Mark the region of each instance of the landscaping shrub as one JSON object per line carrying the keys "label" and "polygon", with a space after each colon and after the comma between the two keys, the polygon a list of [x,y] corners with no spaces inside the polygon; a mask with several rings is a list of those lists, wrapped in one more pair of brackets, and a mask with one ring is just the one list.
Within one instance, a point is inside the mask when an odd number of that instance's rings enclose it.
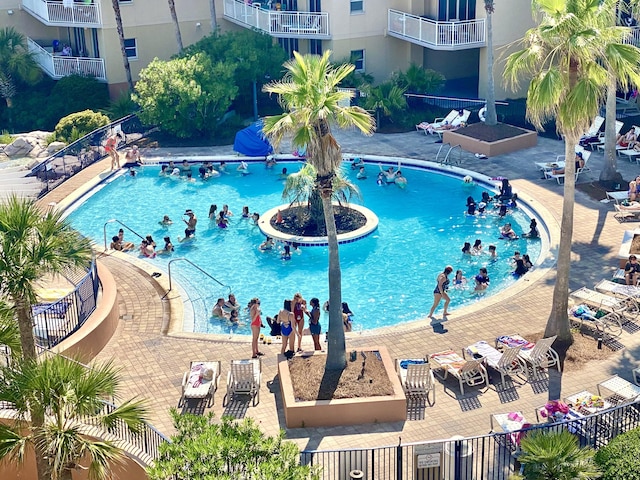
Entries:
{"label": "landscaping shrub", "polygon": [[640,457],[640,429],[635,429],[616,437],[605,446],[596,451],[595,460],[600,467],[603,474],[601,478],[604,480],[640,480],[640,463],[638,460]]}
{"label": "landscaping shrub", "polygon": [[110,121],[107,116],[101,113],[90,110],[84,110],[84,111],[73,113],[61,119],[55,127],[55,135],[57,140],[69,143],[78,139],[96,129],[102,126],[108,125]]}

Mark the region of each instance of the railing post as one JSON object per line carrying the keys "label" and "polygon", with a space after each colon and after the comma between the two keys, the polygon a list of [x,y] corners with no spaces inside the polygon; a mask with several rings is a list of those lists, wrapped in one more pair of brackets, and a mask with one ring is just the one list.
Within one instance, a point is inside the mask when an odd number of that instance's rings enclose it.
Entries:
{"label": "railing post", "polygon": [[402,480],[403,476],[403,471],[402,467],[403,463],[403,451],[401,443],[401,438],[399,438],[399,442],[397,447],[396,448],[396,480]]}

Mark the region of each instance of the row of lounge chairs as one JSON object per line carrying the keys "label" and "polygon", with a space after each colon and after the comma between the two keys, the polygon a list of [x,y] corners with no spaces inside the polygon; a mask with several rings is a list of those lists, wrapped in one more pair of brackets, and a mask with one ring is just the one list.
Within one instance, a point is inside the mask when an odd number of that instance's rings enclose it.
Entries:
{"label": "row of lounge chairs", "polygon": [[472,111],[466,110],[452,110],[447,116],[434,119],[434,122],[422,122],[416,125],[416,131],[420,132],[424,132],[425,135],[436,134],[441,138],[444,132],[454,130],[467,124]]}
{"label": "row of lounge chairs", "polygon": [[462,356],[452,350],[438,352],[421,359],[396,359],[396,370],[406,395],[410,398],[426,398],[432,405],[435,401],[435,374],[444,381],[450,375],[458,380],[460,391],[464,396],[465,386],[489,385],[488,367],[500,373],[503,387],[507,387],[505,377],[526,377],[527,380],[538,379],[540,370],[556,367],[560,372],[560,365],[558,356],[551,346],[555,340],[556,336],[545,338],[535,342],[531,342],[516,334],[498,337],[495,342],[495,348],[484,341],[477,342],[462,349]]}

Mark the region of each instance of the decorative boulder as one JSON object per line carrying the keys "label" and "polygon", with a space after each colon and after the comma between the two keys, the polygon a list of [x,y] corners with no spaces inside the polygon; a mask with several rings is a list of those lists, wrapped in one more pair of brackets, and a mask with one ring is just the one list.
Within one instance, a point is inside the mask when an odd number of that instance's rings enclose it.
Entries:
{"label": "decorative boulder", "polygon": [[50,155],[60,150],[66,146],[67,145],[63,142],[55,141],[49,144],[46,149],[47,154]]}
{"label": "decorative boulder", "polygon": [[16,156],[26,156],[33,148],[36,143],[35,142],[31,143],[30,139],[25,137],[17,137],[12,143],[8,145],[4,148],[4,152],[7,156],[11,157]]}

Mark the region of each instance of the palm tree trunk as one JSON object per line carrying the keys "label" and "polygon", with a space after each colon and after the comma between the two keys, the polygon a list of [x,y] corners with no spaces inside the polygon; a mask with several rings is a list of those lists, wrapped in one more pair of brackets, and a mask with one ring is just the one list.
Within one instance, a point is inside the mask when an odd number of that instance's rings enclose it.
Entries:
{"label": "palm tree trunk", "polygon": [[492,22],[493,2],[490,2],[492,7],[488,8],[486,3],[485,6],[487,13],[486,21],[487,35],[487,80],[486,103],[486,110],[485,125],[494,126],[497,124],[497,117],[495,99],[494,66],[494,62]]}
{"label": "palm tree trunk", "polygon": [[327,370],[339,370],[344,369],[346,362],[346,350],[345,337],[342,316],[341,281],[341,271],[336,227],[333,207],[329,188],[329,193],[325,190],[322,195],[322,201],[327,232],[327,236],[329,257],[329,267],[328,271],[329,281],[329,322],[327,334],[328,343],[326,367]]}
{"label": "palm tree trunk", "polygon": [[[27,361],[37,363],[37,355],[33,333],[33,324],[29,302],[24,299],[14,298],[18,323],[23,358]],[[36,458],[37,476],[38,480],[48,480],[50,477],[49,468],[49,464],[45,454],[44,446],[38,442],[33,442]],[[37,431],[42,429],[45,420],[43,415],[41,415],[29,408],[29,412],[33,429]]]}
{"label": "palm tree trunk", "polygon": [[599,181],[604,182],[609,182],[615,179],[617,175],[616,146],[616,134],[615,130],[616,116],[616,77],[610,74],[607,90],[606,109],[605,132],[605,148],[604,153],[605,163],[599,177]]}
{"label": "palm tree trunk", "polygon": [[124,40],[125,40],[121,14],[119,6],[119,0],[112,0],[112,4],[115,16],[117,31],[119,39],[125,72],[127,81],[130,91],[134,91],[134,85],[132,79],[130,66],[127,55]]}
{"label": "palm tree trunk", "polygon": [[325,225],[326,225],[324,214],[323,200],[317,190],[314,190],[309,197],[310,216],[315,224],[317,229],[318,235],[325,235],[326,229]]}
{"label": "palm tree trunk", "polygon": [[213,34],[216,31],[217,27],[216,9],[215,4],[215,0],[210,0],[209,2],[210,6],[211,26],[211,30]]}
{"label": "palm tree trunk", "polygon": [[178,47],[178,53],[182,53],[183,49],[183,44],[181,36],[180,28],[175,7],[175,0],[168,0],[169,8],[172,19],[174,24],[176,39]]}

